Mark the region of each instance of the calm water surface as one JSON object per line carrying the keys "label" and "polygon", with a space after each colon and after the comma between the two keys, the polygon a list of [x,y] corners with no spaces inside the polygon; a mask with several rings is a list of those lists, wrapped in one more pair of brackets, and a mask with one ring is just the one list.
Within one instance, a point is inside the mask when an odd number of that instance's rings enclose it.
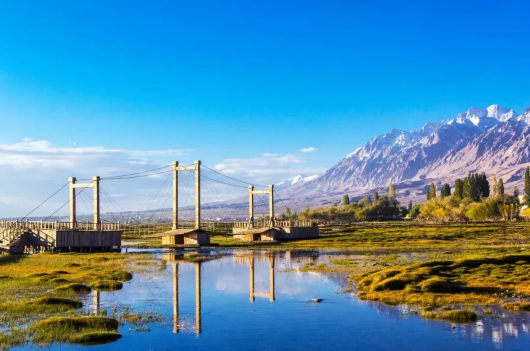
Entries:
{"label": "calm water surface", "polygon": [[[299,272],[299,268],[309,262],[318,263],[329,259],[325,253],[276,253],[272,258],[266,253],[256,252],[223,252],[223,258],[199,264],[179,262],[178,256],[153,252],[159,263],[156,267],[146,267],[146,273],[136,274],[131,282],[126,283],[123,290],[111,293],[100,293],[98,306],[93,304],[94,296],[87,296],[88,309],[109,309],[117,305],[128,305],[136,312],[150,310],[164,315],[164,322],[151,325],[149,332],[139,332],[120,326],[123,338],[115,343],[94,347],[100,349],[143,350],[194,349],[202,350],[259,349],[342,350],[346,349],[371,350],[530,350],[530,314],[505,314],[503,318],[488,319],[452,329],[450,323],[427,320],[409,313],[407,306],[391,307],[372,302],[359,301],[354,295],[340,293],[346,282],[344,277]],[[87,347],[59,345],[60,350],[81,349],[86,351]],[[313,298],[322,298],[322,303],[308,302]]]}

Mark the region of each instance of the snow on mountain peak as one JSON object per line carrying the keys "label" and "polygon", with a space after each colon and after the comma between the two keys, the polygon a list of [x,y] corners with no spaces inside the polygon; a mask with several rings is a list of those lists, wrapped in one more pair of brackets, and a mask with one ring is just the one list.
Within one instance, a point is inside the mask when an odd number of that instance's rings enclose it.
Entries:
{"label": "snow on mountain peak", "polygon": [[528,107],[521,115],[517,117],[517,120],[520,121],[524,121],[525,123],[530,125],[530,107]]}
{"label": "snow on mountain peak", "polygon": [[355,156],[362,148],[363,147],[359,147],[357,148],[352,152],[345,157],[348,158]]}
{"label": "snow on mountain peak", "polygon": [[486,117],[493,118],[494,118],[502,122],[504,122],[514,117],[516,114],[513,109],[511,109],[494,104],[490,106],[486,109],[487,113]]}
{"label": "snow on mountain peak", "polygon": [[464,113],[460,113],[457,117],[456,122],[460,124],[463,124],[467,122],[465,121],[469,121],[475,125],[475,126],[479,126],[481,119],[487,116],[487,110],[473,107]]}
{"label": "snow on mountain peak", "polygon": [[302,175],[299,175],[292,177],[285,180],[275,185],[277,190],[281,190],[300,185],[308,182],[317,178],[318,178],[319,175],[306,176]]}

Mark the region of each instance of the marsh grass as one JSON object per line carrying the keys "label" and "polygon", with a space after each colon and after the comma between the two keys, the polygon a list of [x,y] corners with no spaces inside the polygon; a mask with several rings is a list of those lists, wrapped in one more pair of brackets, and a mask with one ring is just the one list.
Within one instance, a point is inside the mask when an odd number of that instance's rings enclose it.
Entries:
{"label": "marsh grass", "polygon": [[501,305],[501,306],[504,310],[516,312],[530,312],[530,302],[514,302],[510,303],[506,303]]}
{"label": "marsh grass", "polygon": [[430,319],[436,319],[443,320],[456,323],[470,323],[476,321],[478,317],[477,313],[473,311],[469,310],[445,310],[437,312],[435,311],[427,311],[423,310],[419,313],[422,317]]}
{"label": "marsh grass", "polygon": [[[34,341],[42,345],[50,344],[56,342],[85,343],[95,343],[99,336],[89,334],[101,334],[101,342],[108,342],[116,340],[116,336],[119,324],[117,320],[111,318],[99,316],[90,316],[88,317],[52,317],[35,323],[30,327]],[[108,336],[108,338],[103,338],[103,334]],[[107,335],[109,333],[115,335]]]}
{"label": "marsh grass", "polygon": [[[0,255],[0,324],[2,328],[0,335],[0,350],[31,342],[46,344],[52,342],[98,343],[111,341],[117,339],[117,327],[110,329],[93,323],[83,327],[63,325],[48,330],[38,323],[50,317],[55,318],[75,317],[82,313],[81,294],[89,292],[91,285],[101,286],[101,290],[105,290],[104,284],[110,286],[110,291],[123,287],[122,281],[132,280],[132,273],[127,271],[133,266],[135,255],[124,255],[117,253],[91,254],[68,253],[62,254],[43,253],[31,255]],[[61,334],[73,330],[80,338],[70,340],[70,336],[61,338]],[[39,329],[29,328],[30,325],[43,327]]]}
{"label": "marsh grass", "polygon": [[[456,318],[458,311],[451,314],[435,312],[434,309],[449,305],[491,305],[504,302],[516,296],[523,298],[530,298],[530,255],[526,254],[492,255],[475,255],[471,254],[452,260],[434,260],[381,270],[376,272],[357,275],[352,277],[357,283],[358,295],[360,299],[378,301],[391,305],[405,304],[423,306],[428,313],[422,314],[424,317],[447,320]],[[530,310],[530,303],[511,303],[503,305],[506,310],[519,311]]]}
{"label": "marsh grass", "polygon": [[82,303],[78,301],[66,298],[52,297],[41,297],[33,300],[25,301],[9,302],[0,304],[0,312],[8,314],[26,315],[46,313],[48,314],[64,312],[80,308],[82,307]]}
{"label": "marsh grass", "polygon": [[122,311],[118,311],[118,309],[113,309],[112,317],[118,320],[120,324],[129,324],[135,326],[135,330],[139,330],[147,324],[158,322],[162,322],[164,320],[164,316],[162,314],[151,311],[147,311],[133,312],[130,308],[126,306]]}
{"label": "marsh grass", "polygon": [[11,328],[0,333],[0,350],[6,350],[14,347],[26,345],[29,341],[28,334],[25,329],[19,328]]}
{"label": "marsh grass", "polygon": [[78,293],[87,293],[91,291],[92,289],[88,286],[83,284],[77,283],[70,283],[72,284],[62,285],[54,289],[57,291],[72,291]]}
{"label": "marsh grass", "polygon": [[99,291],[114,291],[121,290],[123,287],[123,283],[115,280],[103,280],[95,282],[91,285],[92,290],[93,289]]}

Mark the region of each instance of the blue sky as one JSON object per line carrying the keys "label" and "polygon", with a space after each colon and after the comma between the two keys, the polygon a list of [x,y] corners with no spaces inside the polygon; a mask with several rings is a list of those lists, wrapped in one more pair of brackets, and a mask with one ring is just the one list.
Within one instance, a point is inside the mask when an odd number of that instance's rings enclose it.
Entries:
{"label": "blue sky", "polygon": [[[44,1],[2,0],[0,5],[0,144],[11,150],[27,150],[29,139],[48,142],[45,153],[73,153],[72,148],[81,154],[88,148],[121,149],[127,156],[133,151],[151,152],[147,163],[158,164],[177,158],[186,163],[198,158],[210,165],[234,165],[233,174],[252,178],[256,175],[242,170],[255,164],[283,170],[256,180],[274,182],[298,172],[318,172],[331,166],[373,136],[393,128],[406,129],[420,128],[426,122],[450,118],[472,106],[484,107],[496,103],[521,111],[530,104],[528,85],[530,74],[528,67],[530,27],[528,23],[529,4],[522,1],[231,1]],[[93,170],[60,168],[56,162],[49,167],[61,169],[54,174],[60,178],[75,171],[91,174]],[[263,162],[263,153],[274,154],[296,162]],[[0,201],[13,207],[19,199],[0,190]],[[18,171],[13,162],[0,159],[3,173]],[[315,147],[319,152],[303,153],[298,150]],[[30,146],[33,151],[44,143]]]}

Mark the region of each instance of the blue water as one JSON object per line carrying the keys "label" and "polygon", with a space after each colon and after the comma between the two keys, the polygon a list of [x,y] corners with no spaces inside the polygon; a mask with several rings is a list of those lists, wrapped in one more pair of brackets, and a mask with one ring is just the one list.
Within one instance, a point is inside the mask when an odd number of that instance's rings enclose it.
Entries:
{"label": "blue water", "polygon": [[[530,314],[505,314],[502,318],[486,319],[472,324],[460,325],[453,329],[451,323],[427,320],[409,313],[407,306],[391,307],[372,302],[359,301],[353,294],[340,294],[345,278],[313,273],[302,273],[297,269],[311,261],[317,262],[328,259],[324,253],[317,258],[304,255],[277,253],[274,258],[274,302],[270,298],[270,257],[257,253],[251,254],[226,255],[222,259],[201,263],[201,325],[198,331],[196,321],[196,263],[178,263],[178,312],[179,316],[178,333],[174,332],[174,319],[173,264],[169,260],[165,269],[160,266],[145,268],[147,272],[139,274],[120,291],[112,293],[101,293],[99,309],[111,308],[116,305],[129,306],[135,311],[153,311],[164,315],[164,322],[152,324],[149,332],[137,332],[124,326],[119,329],[124,338],[114,343],[93,348],[115,350],[169,350],[173,349],[222,350],[249,350],[256,349],[279,350],[466,350],[530,350]],[[257,295],[252,303],[250,295],[250,257],[254,259],[254,289]],[[58,349],[87,349],[87,347],[60,345]],[[322,298],[322,303],[308,302],[313,298]],[[92,297],[88,296],[87,301],[89,311]],[[156,254],[158,262],[163,256]]]}

